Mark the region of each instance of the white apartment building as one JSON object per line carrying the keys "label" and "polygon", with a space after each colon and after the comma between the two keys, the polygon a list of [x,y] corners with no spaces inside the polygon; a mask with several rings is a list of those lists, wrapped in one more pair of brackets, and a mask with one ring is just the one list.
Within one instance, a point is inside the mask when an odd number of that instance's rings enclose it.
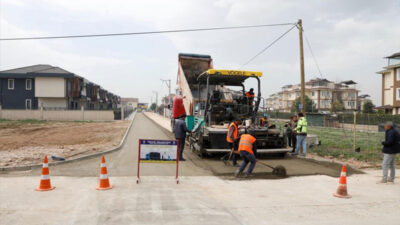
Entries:
{"label": "white apartment building", "polygon": [[[344,81],[339,83],[335,83],[326,79],[321,79],[317,78],[306,82],[305,87],[306,88],[305,93],[314,103],[316,107],[311,111],[320,112],[330,111],[334,102],[338,101],[342,103],[345,110],[357,110],[357,101],[358,91],[355,87],[356,83],[353,81]],[[286,112],[290,112],[295,100],[301,96],[301,87],[300,83],[295,85],[286,85],[282,87],[282,91],[271,95],[266,100],[266,107],[270,110]]]}

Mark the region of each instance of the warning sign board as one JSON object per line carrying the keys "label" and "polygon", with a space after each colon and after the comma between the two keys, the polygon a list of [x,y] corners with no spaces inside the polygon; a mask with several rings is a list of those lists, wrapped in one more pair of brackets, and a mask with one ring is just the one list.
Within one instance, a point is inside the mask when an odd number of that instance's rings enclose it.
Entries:
{"label": "warning sign board", "polygon": [[174,163],[177,159],[177,141],[175,140],[140,140],[140,160],[144,163]]}
{"label": "warning sign board", "polygon": [[176,182],[179,183],[178,177],[179,171],[179,156],[178,152],[179,150],[178,145],[179,147],[179,141],[175,140],[161,140],[143,139],[139,139],[138,157],[137,170],[137,184],[140,180],[140,166],[141,162],[146,163],[176,163]]}

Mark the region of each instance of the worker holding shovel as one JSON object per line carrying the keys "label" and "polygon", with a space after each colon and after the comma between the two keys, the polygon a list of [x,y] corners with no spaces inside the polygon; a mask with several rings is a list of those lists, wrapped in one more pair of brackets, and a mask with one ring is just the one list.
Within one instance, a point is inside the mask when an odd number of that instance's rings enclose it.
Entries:
{"label": "worker holding shovel", "polygon": [[228,142],[231,149],[231,152],[226,154],[226,155],[221,158],[225,163],[232,157],[233,157],[233,166],[237,166],[237,155],[233,152],[236,151],[238,148],[239,137],[238,132],[238,126],[241,122],[241,120],[240,118],[236,118],[229,126],[228,128],[226,140]]}
{"label": "worker holding shovel", "polygon": [[256,138],[252,135],[254,135],[254,131],[250,131],[250,134],[245,134],[241,135],[238,150],[240,154],[240,155],[243,159],[243,161],[239,169],[235,172],[235,176],[237,177],[242,174],[249,162],[251,164],[250,165],[245,176],[246,177],[250,177],[255,166],[257,161],[256,158],[255,154],[256,148]]}

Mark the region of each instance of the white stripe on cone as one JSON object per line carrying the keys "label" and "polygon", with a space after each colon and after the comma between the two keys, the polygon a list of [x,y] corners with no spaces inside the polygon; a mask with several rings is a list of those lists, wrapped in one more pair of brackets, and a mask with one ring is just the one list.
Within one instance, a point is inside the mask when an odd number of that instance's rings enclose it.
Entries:
{"label": "white stripe on cone", "polygon": [[100,179],[107,179],[108,177],[108,175],[106,174],[100,174]]}
{"label": "white stripe on cone", "polygon": [[344,177],[342,176],[346,176],[346,172],[341,172],[341,176]]}
{"label": "white stripe on cone", "polygon": [[101,167],[106,167],[106,164],[105,163],[101,163],[100,166]]}
{"label": "white stripe on cone", "polygon": [[49,180],[50,178],[50,176],[48,175],[41,175],[41,179],[44,180]]}
{"label": "white stripe on cone", "polygon": [[43,163],[43,168],[48,168],[48,163]]}

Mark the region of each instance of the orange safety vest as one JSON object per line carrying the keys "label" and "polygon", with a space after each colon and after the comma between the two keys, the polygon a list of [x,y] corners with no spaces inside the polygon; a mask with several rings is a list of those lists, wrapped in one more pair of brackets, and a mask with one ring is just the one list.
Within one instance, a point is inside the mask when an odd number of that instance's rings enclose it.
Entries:
{"label": "orange safety vest", "polygon": [[250,92],[246,92],[246,97],[250,98],[254,98],[255,96],[254,92],[252,95]]}
{"label": "orange safety vest", "polygon": [[261,126],[264,127],[265,123],[265,119],[263,118],[261,118],[260,121]]}
{"label": "orange safety vest", "polygon": [[232,143],[235,141],[230,138],[231,134],[229,133],[231,129],[232,126],[234,126],[233,136],[235,140],[236,138],[237,140],[238,134],[238,129],[236,124],[232,122],[229,126],[228,129],[227,136],[226,138],[227,142]]}
{"label": "orange safety vest", "polygon": [[253,145],[256,140],[256,138],[249,134],[243,134],[240,139],[238,150],[239,152],[242,151],[246,151],[250,153],[250,154],[254,154],[252,149],[253,147]]}

